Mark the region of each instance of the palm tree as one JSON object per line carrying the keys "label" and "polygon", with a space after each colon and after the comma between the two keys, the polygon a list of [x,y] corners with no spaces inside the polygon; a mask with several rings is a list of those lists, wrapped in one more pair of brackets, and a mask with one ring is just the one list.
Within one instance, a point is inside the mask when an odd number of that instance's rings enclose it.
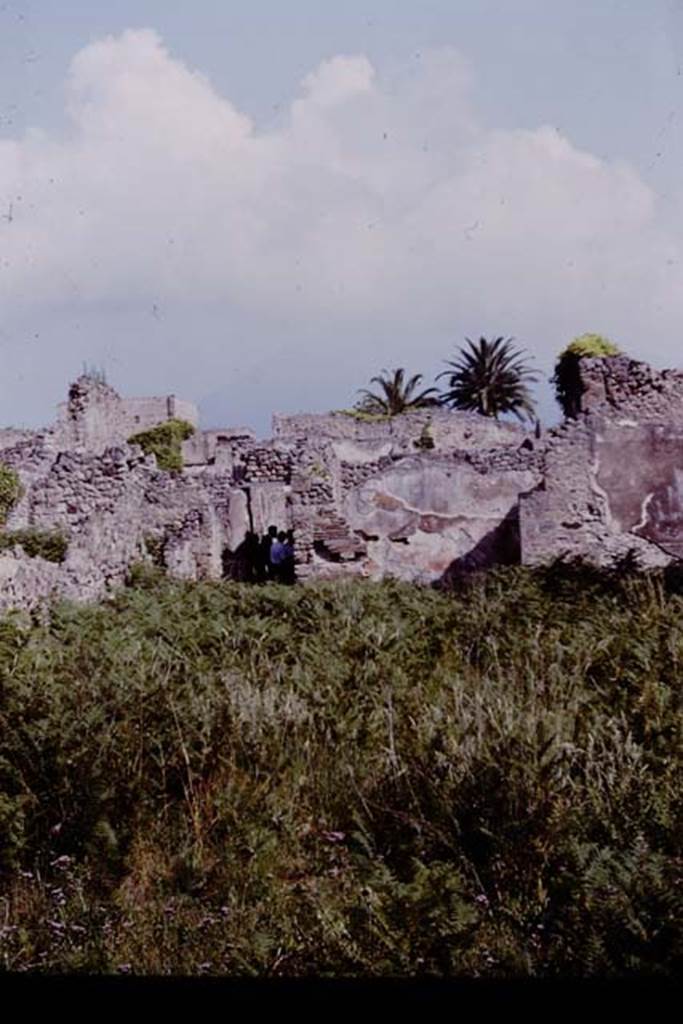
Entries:
{"label": "palm tree", "polygon": [[525,417],[532,419],[534,414],[534,404],[527,384],[540,377],[538,371],[531,369],[524,360],[524,351],[514,348],[512,338],[499,337],[491,342],[482,336],[476,345],[467,337],[469,349],[459,348],[459,359],[446,361],[450,368],[438,375],[437,380],[442,377],[448,378],[448,388],[441,396],[441,403],[459,409],[476,411],[483,415],[492,416],[497,419],[500,414],[510,412],[521,420]]}
{"label": "palm tree", "polygon": [[358,392],[364,396],[356,405],[357,411],[373,414],[394,416],[410,410],[439,405],[436,388],[432,387],[415,393],[423,375],[418,373],[405,382],[405,370],[401,367],[390,372],[384,369],[381,375],[373,377],[370,382],[378,384],[381,393],[377,394],[367,389],[362,389]]}

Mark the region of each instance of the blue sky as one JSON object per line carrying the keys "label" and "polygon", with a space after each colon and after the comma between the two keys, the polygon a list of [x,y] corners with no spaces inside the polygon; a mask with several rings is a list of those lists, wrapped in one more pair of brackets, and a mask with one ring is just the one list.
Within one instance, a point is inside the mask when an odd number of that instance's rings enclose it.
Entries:
{"label": "blue sky", "polygon": [[[601,330],[637,356],[662,365],[683,363],[678,338],[683,302],[682,186],[683,6],[673,0],[544,0],[444,0],[347,2],[343,8],[306,1],[240,3],[6,2],[0,8],[0,422],[44,423],[83,362],[104,366],[112,383],[125,393],[176,392],[199,402],[206,423],[250,424],[266,434],[271,410],[343,407],[379,368],[400,365],[432,376],[466,335],[513,334],[548,376],[556,351],[578,332]],[[556,416],[548,387],[538,390],[545,420]]]}

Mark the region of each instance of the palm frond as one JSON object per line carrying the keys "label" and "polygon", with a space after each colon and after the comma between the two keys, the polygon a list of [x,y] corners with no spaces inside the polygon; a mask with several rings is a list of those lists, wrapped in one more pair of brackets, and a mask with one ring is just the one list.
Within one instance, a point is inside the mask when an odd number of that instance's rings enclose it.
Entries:
{"label": "palm frond", "polygon": [[406,382],[404,368],[398,368],[391,371],[383,370],[381,374],[372,378],[370,383],[378,385],[379,394],[367,389],[360,389],[358,393],[364,396],[357,407],[366,412],[375,412],[393,416],[414,409],[439,405],[438,389],[433,387],[424,389],[416,394],[416,390],[423,378],[423,374],[415,374]]}
{"label": "palm frond", "polygon": [[448,368],[438,375],[436,379],[447,378],[447,387],[441,396],[441,402],[454,408],[478,412],[483,415],[496,417],[505,413],[511,413],[519,419],[534,418],[534,405],[528,385],[541,375],[526,363],[524,351],[514,348],[513,339],[500,336],[491,341],[482,336],[477,343],[466,337],[467,348],[459,348],[456,359],[445,361]]}

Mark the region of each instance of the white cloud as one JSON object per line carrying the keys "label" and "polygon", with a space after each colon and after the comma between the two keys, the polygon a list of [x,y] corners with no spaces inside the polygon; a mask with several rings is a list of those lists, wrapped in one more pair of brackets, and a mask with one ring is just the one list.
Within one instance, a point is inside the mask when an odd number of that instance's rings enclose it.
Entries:
{"label": "white cloud", "polygon": [[302,84],[306,94],[306,103],[325,108],[334,107],[355,96],[366,94],[371,91],[374,77],[374,69],[368,60],[361,56],[348,57],[339,55],[321,64],[316,70],[305,77]]}
{"label": "white cloud", "polygon": [[386,332],[416,332],[425,346],[431,332],[492,330],[521,333],[541,355],[556,351],[563,331],[606,330],[631,343],[646,335],[652,357],[675,362],[672,340],[683,309],[683,256],[677,234],[660,217],[656,196],[629,166],[583,153],[551,127],[501,132],[480,125],[470,99],[471,70],[456,52],[445,50],[425,55],[382,79],[364,56],[335,56],[310,73],[279,128],[261,132],[202,76],[169,55],[156,33],[145,29],[92,43],[75,56],[68,77],[68,108],[73,126],[65,139],[38,133],[0,141],[0,297],[7,315],[26,307],[175,300],[190,304],[219,303],[257,317],[260,311],[321,325],[321,346],[333,327],[372,322]]}

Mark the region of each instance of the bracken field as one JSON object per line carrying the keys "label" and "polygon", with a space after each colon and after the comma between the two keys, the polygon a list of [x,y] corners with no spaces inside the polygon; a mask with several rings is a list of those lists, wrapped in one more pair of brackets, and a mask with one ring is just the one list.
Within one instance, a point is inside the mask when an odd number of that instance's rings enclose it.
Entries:
{"label": "bracken field", "polygon": [[509,567],[478,576],[449,593],[392,582],[299,585],[179,584],[138,569],[127,588],[99,607],[56,606],[45,618],[10,615],[0,619],[0,964],[5,971],[316,977],[430,976],[478,978],[673,975],[682,967],[681,785],[683,637],[683,572],[598,571],[558,563],[542,571]]}

